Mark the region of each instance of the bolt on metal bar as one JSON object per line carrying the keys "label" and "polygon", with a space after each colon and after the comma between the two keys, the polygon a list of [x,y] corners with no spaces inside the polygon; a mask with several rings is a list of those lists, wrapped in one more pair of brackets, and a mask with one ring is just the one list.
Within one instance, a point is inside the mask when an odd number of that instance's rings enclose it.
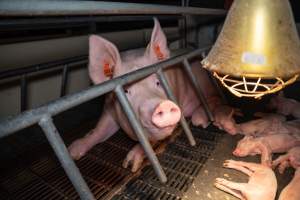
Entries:
{"label": "bolt on metal bar", "polygon": [[95,199],[89,188],[83,178],[79,170],[74,162],[70,156],[66,147],[53,122],[52,118],[48,115],[44,115],[40,120],[38,123],[44,132],[49,142],[60,162],[63,168],[79,195],[81,199],[87,200],[91,200]]}
{"label": "bolt on metal bar", "polygon": [[66,92],[66,88],[68,79],[68,65],[64,65],[63,70],[62,77],[61,88],[61,92],[60,97],[65,96]]}
{"label": "bolt on metal bar", "polygon": [[25,74],[21,76],[21,107],[20,105],[21,109],[21,112],[26,110],[27,108],[27,85],[26,76]]}
{"label": "bolt on metal bar", "polygon": [[57,100],[51,102],[38,108],[26,111],[14,117],[9,117],[6,119],[0,121],[0,138],[11,134],[19,130],[23,129],[32,125],[38,122],[43,115],[48,114],[52,116],[76,106],[97,97],[114,90],[117,85],[123,85],[139,80],[157,72],[157,70],[161,68],[164,69],[174,65],[180,62],[185,58],[190,58],[198,55],[210,48],[209,46],[204,48],[195,50],[188,53],[186,51],[168,60],[157,63],[144,68],[139,70],[134,71],[124,75],[120,76],[109,81],[106,81],[98,85],[93,86],[90,88],[83,91],[72,94],[67,95]]}
{"label": "bolt on metal bar", "polygon": [[[169,99],[176,103],[178,105],[179,105],[177,100],[172,91],[164,74],[161,68],[157,71],[157,75]],[[196,144],[196,143],[191,131],[187,122],[183,115],[182,114],[180,121],[180,123],[187,137],[190,144],[190,145],[195,146]]]}
{"label": "bolt on metal bar", "polygon": [[139,141],[143,148],[157,175],[160,181],[164,183],[167,181],[167,177],[162,168],[154,151],[153,150],[149,141],[145,134],[145,132],[137,118],[132,108],[124,91],[121,85],[119,85],[115,88],[115,92],[118,99],[120,103],[122,108],[126,115],[133,129],[136,134]]}
{"label": "bolt on metal bar", "polygon": [[205,98],[204,93],[201,88],[199,83],[193,73],[190,65],[187,59],[184,59],[183,62],[183,66],[186,73],[190,79],[193,85],[197,95],[200,101],[204,108],[205,112],[208,117],[208,118],[211,122],[214,121],[214,118],[212,113]]}

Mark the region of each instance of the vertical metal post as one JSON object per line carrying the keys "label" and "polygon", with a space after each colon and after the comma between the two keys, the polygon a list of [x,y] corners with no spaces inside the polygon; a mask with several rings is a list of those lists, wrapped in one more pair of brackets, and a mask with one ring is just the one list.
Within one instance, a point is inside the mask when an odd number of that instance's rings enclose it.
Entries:
{"label": "vertical metal post", "polygon": [[133,129],[136,134],[138,139],[144,150],[158,177],[161,182],[165,183],[167,180],[165,173],[162,168],[155,153],[152,148],[151,144],[149,143],[148,139],[145,135],[144,130],[141,125],[136,116],[131,106],[123,89],[121,85],[119,85],[115,88],[115,92],[118,99],[120,103],[122,108],[126,115]]}
{"label": "vertical metal post", "polygon": [[44,132],[48,140],[66,173],[79,195],[81,199],[87,200],[91,200],[95,199],[83,178],[79,170],[70,156],[66,147],[64,143],[55,126],[51,117],[47,115],[45,115],[40,119],[39,124],[42,129]]}
{"label": "vertical metal post", "polygon": [[[221,98],[223,103],[225,104],[229,104],[228,103],[227,99],[222,89],[217,81],[213,76],[210,71],[206,70],[207,73],[210,79],[214,86]],[[206,53],[204,51],[201,55],[202,58],[204,59],[206,57]]]}
{"label": "vertical metal post", "polygon": [[63,70],[62,77],[61,88],[61,92],[60,97],[64,96],[66,93],[66,89],[68,78],[68,65],[64,65]]}
{"label": "vertical metal post", "polygon": [[[171,89],[163,72],[161,68],[157,71],[157,74],[162,85],[169,99],[173,101],[178,104],[177,100],[174,95]],[[193,146],[197,144],[196,143],[191,131],[187,122],[183,115],[182,114],[180,121],[182,127],[187,137],[190,144],[191,145]]]}
{"label": "vertical metal post", "polygon": [[183,61],[183,65],[185,70],[193,85],[197,95],[205,110],[207,116],[210,121],[214,121],[214,118],[212,112],[211,112],[207,102],[204,96],[204,93],[201,88],[199,83],[193,73],[190,65],[187,59],[184,59]]}
{"label": "vertical metal post", "polygon": [[26,75],[24,75],[26,74],[22,75],[21,80],[21,112],[26,110],[27,108],[27,86]]}

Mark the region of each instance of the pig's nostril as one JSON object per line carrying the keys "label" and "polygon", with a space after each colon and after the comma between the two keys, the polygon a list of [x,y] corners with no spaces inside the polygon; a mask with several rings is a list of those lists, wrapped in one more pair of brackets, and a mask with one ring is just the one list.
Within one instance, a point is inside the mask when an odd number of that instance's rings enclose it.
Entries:
{"label": "pig's nostril", "polygon": [[160,116],[164,115],[163,114],[163,111],[159,111],[157,114]]}

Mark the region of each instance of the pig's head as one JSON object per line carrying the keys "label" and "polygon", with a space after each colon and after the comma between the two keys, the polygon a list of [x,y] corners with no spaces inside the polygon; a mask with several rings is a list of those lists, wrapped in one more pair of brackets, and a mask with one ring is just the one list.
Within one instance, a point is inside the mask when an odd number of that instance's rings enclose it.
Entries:
{"label": "pig's head", "polygon": [[[138,50],[133,50],[126,52],[121,56],[115,45],[100,36],[92,35],[89,40],[90,49],[89,56],[89,74],[94,84],[98,84],[102,82],[144,67],[158,62],[165,59],[169,58],[169,51],[166,38],[157,19],[153,19],[155,23],[150,42],[145,52]],[[137,116],[145,129],[149,134],[149,138],[155,140],[160,140],[170,135],[176,126],[181,116],[180,108],[172,101],[168,100],[158,79],[155,74],[154,74],[141,80],[126,86],[124,89],[129,100]],[[124,115],[119,104],[116,104],[117,117],[120,119],[120,115],[124,120]]]}
{"label": "pig's head", "polygon": [[253,148],[255,147],[255,143],[253,142],[253,138],[255,137],[249,136],[245,136],[243,139],[238,142],[237,146],[233,152],[233,155],[240,157],[244,157],[248,155],[252,154]]}

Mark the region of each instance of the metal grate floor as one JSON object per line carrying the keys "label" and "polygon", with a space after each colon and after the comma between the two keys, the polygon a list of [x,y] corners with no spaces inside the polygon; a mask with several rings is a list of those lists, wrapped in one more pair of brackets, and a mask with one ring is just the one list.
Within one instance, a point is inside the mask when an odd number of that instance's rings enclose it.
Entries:
{"label": "metal grate floor", "polygon": [[[183,195],[188,189],[199,172],[201,168],[214,149],[221,134],[213,130],[207,131],[200,129],[192,128],[197,144],[195,147],[191,147],[182,133],[172,144],[168,145],[165,152],[159,155],[159,159],[168,177],[168,182],[162,185],[157,178],[151,166],[146,166],[140,175],[136,174],[132,174],[129,170],[122,168],[122,162],[128,151],[136,144],[123,133],[118,133],[106,142],[100,144],[95,147],[84,157],[76,163],[94,195],[98,199],[112,199],[116,200],[121,199],[175,199],[181,199]],[[36,199],[40,200],[45,199],[80,199],[61,167],[58,161],[52,153],[50,156],[43,156],[36,159],[26,166],[17,166],[5,174],[1,173],[0,180],[0,193],[1,199],[15,199],[19,200],[26,199]]]}

